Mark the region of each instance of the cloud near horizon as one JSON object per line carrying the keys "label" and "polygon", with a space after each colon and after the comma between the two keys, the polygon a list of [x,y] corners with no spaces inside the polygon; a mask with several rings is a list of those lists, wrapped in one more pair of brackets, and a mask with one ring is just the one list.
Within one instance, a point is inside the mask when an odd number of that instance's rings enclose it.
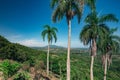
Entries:
{"label": "cloud near horizon", "polygon": [[[18,43],[25,46],[30,47],[43,47],[49,44],[47,44],[47,41],[45,41],[41,40],[43,39],[32,38],[26,39],[21,35],[11,35],[13,36],[9,36],[7,39],[11,42],[16,43]],[[81,47],[86,48],[90,45],[87,46],[84,46],[82,42],[76,39],[72,40],[71,41],[71,48],[83,48]],[[63,40],[58,40],[55,44],[53,41],[52,45],[55,45],[65,47],[67,48],[68,45],[66,44],[68,44],[67,41],[68,40],[65,40],[61,41]]]}
{"label": "cloud near horizon", "polygon": [[32,47],[40,47],[45,45],[45,43],[43,41],[42,44],[39,40],[33,39],[27,39],[25,40],[20,41],[16,42],[18,43],[25,46]]}

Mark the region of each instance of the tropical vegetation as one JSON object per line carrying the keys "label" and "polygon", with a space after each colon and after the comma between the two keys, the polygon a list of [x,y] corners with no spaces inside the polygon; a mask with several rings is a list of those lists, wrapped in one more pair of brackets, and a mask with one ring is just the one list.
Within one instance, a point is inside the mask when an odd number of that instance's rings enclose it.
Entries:
{"label": "tropical vegetation", "polygon": [[[104,80],[106,80],[107,71],[108,67],[110,67],[111,62],[112,64],[112,55],[118,52],[118,51],[120,47],[120,37],[113,34],[117,29],[118,28],[113,28],[115,29],[110,29],[108,34],[107,34],[103,37],[102,36],[98,42],[98,48],[102,55],[102,62],[104,70]],[[104,40],[101,41],[101,39],[103,39],[104,37]]]}
{"label": "tropical vegetation", "polygon": [[[50,5],[53,10],[52,17],[52,21],[56,23],[56,22],[61,20],[65,17],[67,22],[68,28],[68,44],[67,48],[63,47],[56,47],[58,46],[50,47],[54,45],[52,45],[53,39],[56,43],[57,41],[57,34],[58,30],[56,27],[52,27],[48,25],[44,25],[44,29],[41,33],[41,37],[42,37],[44,42],[46,38],[48,43],[47,48],[45,47],[40,48],[38,47],[28,47],[21,45],[17,43],[13,43],[7,40],[7,39],[0,35],[0,80],[104,80],[119,80],[120,78],[120,36],[114,34],[117,30],[117,28],[109,28],[112,27],[108,25],[108,22],[112,22],[111,23],[119,21],[116,16],[110,13],[111,14],[100,15],[102,14],[97,13],[96,6],[95,4],[96,0],[51,0],[51,1]],[[90,10],[90,11],[83,21],[85,22],[84,26],[81,26],[82,28],[78,39],[83,42],[84,45],[89,45],[89,48],[72,48],[71,50],[71,27],[72,19],[76,16],[79,24],[83,14],[84,8],[87,5]]]}
{"label": "tropical vegetation", "polygon": [[[61,79],[62,80],[66,80],[66,62],[67,56],[66,58],[67,49],[65,49],[65,51],[61,53],[61,49],[57,48],[60,50],[55,53],[52,53],[50,50],[50,69],[49,67],[50,73],[48,77],[46,73],[47,54],[46,56],[47,50],[48,49],[44,48],[41,50],[46,49],[43,51],[39,50],[34,48],[35,49],[30,48],[17,44],[12,43],[7,40],[8,42],[6,43],[6,40],[3,36],[0,40],[4,40],[2,42],[6,44],[7,44],[6,46],[10,44],[12,44],[17,47],[18,51],[20,48],[21,52],[22,50],[21,55],[24,55],[22,53],[22,52],[24,53],[25,52],[29,54],[26,54],[26,57],[29,57],[27,61],[21,62],[16,59],[16,61],[14,58],[8,59],[4,57],[3,59],[3,56],[5,55],[1,55],[0,58],[1,59],[0,62],[0,74],[2,70],[3,74],[4,72],[4,76],[3,78],[7,79],[9,78],[17,80],[20,79],[24,79],[26,80],[31,79],[31,75],[36,74],[34,75],[36,80],[38,79],[42,79],[49,78],[51,80],[57,80]],[[83,49],[83,51],[86,51],[78,54],[75,50],[71,49],[73,50],[71,56],[71,80],[90,80],[89,74],[90,72],[89,65],[90,67],[90,59],[88,49]],[[108,68],[109,70],[107,72],[107,80],[119,80],[120,78],[120,72],[119,67],[120,67],[119,63],[120,59],[120,55],[119,52],[114,54],[113,53],[112,59],[112,63],[110,67]],[[102,80],[104,75],[104,69],[102,68],[102,64],[100,60],[101,60],[102,55],[100,53],[102,52],[100,52],[95,59],[94,66],[94,79],[97,80]],[[7,64],[9,63],[9,66],[16,66],[14,67],[7,68],[7,66],[3,66],[3,63]],[[9,77],[7,72],[11,72],[10,70],[12,70],[12,74],[10,73],[9,75]],[[30,66],[31,62],[34,62],[34,65]],[[23,58],[25,57],[21,56],[21,59],[25,59]],[[33,72],[30,71],[32,67],[33,71]],[[56,50],[56,48],[52,48],[55,50]],[[4,48],[3,46],[2,48]],[[80,50],[82,50],[81,48]],[[17,52],[16,54],[18,54]],[[12,60],[13,59],[15,60]],[[38,73],[39,72],[41,73]]]}
{"label": "tropical vegetation", "polygon": [[91,80],[94,80],[93,75],[93,71],[94,57],[96,56],[97,50],[97,40],[99,40],[99,38],[105,36],[103,35],[108,34],[108,29],[109,29],[107,25],[106,26],[106,22],[111,21],[116,22],[119,20],[112,14],[108,14],[100,16],[95,12],[91,12],[90,15],[89,13],[85,19],[86,24],[83,28],[83,29],[80,34],[80,40],[86,45],[90,44],[88,45],[90,45],[91,57],[91,61],[90,72],[90,76]]}

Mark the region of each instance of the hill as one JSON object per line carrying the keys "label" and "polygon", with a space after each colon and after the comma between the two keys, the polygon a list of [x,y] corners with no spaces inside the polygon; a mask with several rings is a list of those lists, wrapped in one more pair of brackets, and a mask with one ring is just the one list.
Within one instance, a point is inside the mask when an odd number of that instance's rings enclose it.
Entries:
{"label": "hill", "polygon": [[[11,79],[9,80],[13,80],[14,77],[18,78],[14,80],[30,80],[26,78],[28,78],[28,77],[37,80],[43,78],[41,79],[46,79],[51,80],[53,77],[55,80],[59,80],[55,77],[54,73],[51,73],[51,77],[48,77],[45,70],[46,66],[46,56],[45,52],[30,48],[16,43],[12,43],[7,40],[7,39],[2,36],[0,36],[0,74],[2,70],[2,72],[3,74],[2,79],[4,76],[5,80]],[[0,80],[1,80],[1,74],[0,75]],[[33,69],[32,71],[30,70]],[[37,76],[42,76],[40,77]],[[22,78],[21,76],[22,74]],[[2,80],[4,80],[3,78]],[[32,77],[33,76],[35,77]]]}
{"label": "hill", "polygon": [[36,50],[25,46],[15,43],[12,43],[8,41],[8,40],[1,36],[0,37],[0,58],[3,59],[11,59],[16,61],[23,62],[29,60],[32,55],[36,55],[38,53],[42,51],[37,52],[39,51]]}

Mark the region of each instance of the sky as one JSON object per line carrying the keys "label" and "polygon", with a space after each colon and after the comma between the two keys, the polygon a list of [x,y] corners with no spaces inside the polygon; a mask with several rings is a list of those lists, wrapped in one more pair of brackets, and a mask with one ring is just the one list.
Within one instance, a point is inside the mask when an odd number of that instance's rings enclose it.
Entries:
{"label": "sky", "polygon": [[[4,36],[6,38],[10,41],[14,43],[18,43],[26,46],[33,47],[39,47],[46,46],[47,44],[47,40],[43,41],[41,34],[41,33],[44,29],[43,26],[47,24],[53,27],[54,27],[58,28],[58,32],[57,35],[58,39],[56,43],[52,42],[54,43],[51,44],[66,47],[67,47],[68,29],[65,17],[59,22],[55,23],[52,22],[52,18],[51,18],[53,10],[53,9],[50,8],[50,4],[51,0],[0,0],[0,35]],[[96,0],[96,5],[97,11],[100,15],[104,14],[108,14],[111,13],[115,15],[120,20],[120,4],[120,0]],[[71,47],[86,47],[88,46],[84,46],[82,42],[79,40],[79,36],[80,32],[85,24],[84,21],[85,16],[90,12],[87,6],[86,8],[85,6],[82,18],[80,24],[77,23],[77,18],[75,17],[73,18],[72,23],[72,28]],[[120,36],[120,21],[119,22],[117,23],[108,23],[106,24],[110,26],[110,28],[117,27],[118,29],[118,30],[115,34],[119,36]]]}

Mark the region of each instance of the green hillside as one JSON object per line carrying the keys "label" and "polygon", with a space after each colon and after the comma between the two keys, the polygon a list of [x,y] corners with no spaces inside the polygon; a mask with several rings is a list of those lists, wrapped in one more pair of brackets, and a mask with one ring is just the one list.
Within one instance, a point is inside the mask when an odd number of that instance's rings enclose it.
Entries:
{"label": "green hillside", "polygon": [[[9,42],[8,40],[1,36],[0,37],[0,71],[2,71],[4,75],[3,75],[6,80],[9,78],[10,78],[13,80],[30,80],[33,78],[36,80],[38,80],[38,78],[48,80],[57,80],[61,79],[62,80],[66,80],[66,51],[63,53],[55,54],[57,53],[50,53],[50,76],[46,76],[46,52],[39,50],[38,50],[23,46],[19,44]],[[89,73],[90,73],[89,69],[90,65],[90,58],[89,53],[85,52],[87,53],[74,54],[71,54],[71,80],[90,80],[89,77]],[[120,55],[113,55],[113,60],[111,65],[108,70],[107,79],[108,80],[120,80]],[[94,70],[94,74],[95,80],[103,80],[103,76],[104,76],[103,72],[103,68],[101,62],[101,57],[100,55],[95,58]],[[21,75],[23,76],[20,76]]]}

